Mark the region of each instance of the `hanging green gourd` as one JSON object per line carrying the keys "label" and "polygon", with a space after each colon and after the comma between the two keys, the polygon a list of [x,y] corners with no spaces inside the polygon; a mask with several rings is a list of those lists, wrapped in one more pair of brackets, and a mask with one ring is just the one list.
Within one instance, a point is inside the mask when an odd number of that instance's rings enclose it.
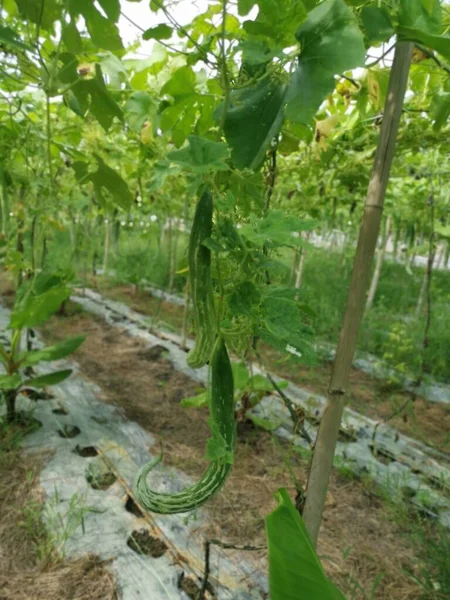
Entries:
{"label": "hanging green gourd", "polygon": [[181,492],[172,494],[156,492],[149,488],[146,480],[148,473],[161,461],[161,456],[143,466],[137,476],[135,487],[136,498],[141,505],[149,511],[164,514],[182,513],[194,510],[214,495],[222,486],[231,470],[234,459],[234,455],[236,436],[236,428],[234,416],[234,389],[232,369],[225,343],[220,336],[215,343],[211,357],[210,368],[209,388],[208,392],[210,417],[209,424],[213,435],[208,442],[207,449],[207,455],[212,461],[199,482]]}
{"label": "hanging green gourd", "polygon": [[216,319],[211,274],[211,251],[202,243],[212,235],[213,199],[208,189],[202,195],[197,205],[192,227],[189,246],[189,275],[191,294],[193,305],[194,322],[196,337],[195,345],[189,354],[187,360],[189,366],[193,368],[199,368],[207,363],[210,359],[217,333]]}

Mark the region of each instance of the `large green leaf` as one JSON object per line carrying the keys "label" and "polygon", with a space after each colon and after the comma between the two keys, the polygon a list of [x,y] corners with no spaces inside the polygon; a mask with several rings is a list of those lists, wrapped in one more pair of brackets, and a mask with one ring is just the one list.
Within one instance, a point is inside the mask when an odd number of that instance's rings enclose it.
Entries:
{"label": "large green leaf", "polygon": [[254,5],[257,3],[256,0],[238,0],[238,13],[240,16],[244,16],[248,14]]}
{"label": "large green leaf", "polygon": [[131,129],[137,132],[140,132],[143,126],[150,118],[154,108],[154,104],[152,98],[148,93],[141,91],[132,93],[125,105],[124,111],[126,119]]}
{"label": "large green leaf", "polygon": [[70,92],[66,95],[65,100],[69,107],[77,114],[84,117],[89,110],[107,132],[115,117],[123,122],[123,114],[121,109],[107,90],[103,77],[100,65],[96,64],[95,69],[95,78],[88,80],[80,80],[73,85]]}
{"label": "large green leaf", "polygon": [[401,0],[401,5],[399,15],[399,22],[397,30],[400,39],[417,42],[435,50],[450,60],[450,35],[441,35],[442,20],[441,17],[441,5],[439,0],[433,0],[429,3],[426,3],[421,0]]}
{"label": "large green leaf", "polygon": [[38,294],[30,293],[20,300],[13,309],[10,319],[10,327],[14,329],[21,329],[25,327],[35,327],[43,323],[50,318],[60,306],[62,302],[68,298],[70,294],[69,288],[64,284],[58,284]]}
{"label": "large green leaf", "polygon": [[61,16],[61,7],[57,1],[58,0],[15,0],[21,16],[36,24],[39,24],[42,29],[51,30],[55,21]]}
{"label": "large green leaf", "polygon": [[423,0],[400,0],[400,8],[398,20],[399,26],[413,29],[431,34],[440,34],[441,28],[441,5],[440,0],[431,0],[428,9],[424,4]]}
{"label": "large green leaf", "polygon": [[301,311],[297,302],[286,297],[269,295],[264,300],[261,306],[262,314],[262,324],[257,333],[262,339],[275,348],[284,353],[290,354],[293,359],[300,360],[305,363],[312,363],[315,359],[315,353],[309,341],[311,338],[312,332],[310,328],[304,325]]}
{"label": "large green leaf", "polygon": [[168,154],[168,159],[181,165],[187,169],[197,173],[207,173],[219,170],[226,170],[230,167],[224,162],[228,156],[228,148],[226,144],[219,142],[214,142],[206,138],[199,136],[188,136],[189,145],[182,149],[173,151]]}
{"label": "large green leaf", "polygon": [[19,35],[15,31],[8,27],[0,26],[0,44],[19,50],[28,50],[32,49],[25,43],[21,40]]}
{"label": "large green leaf", "polygon": [[18,388],[21,384],[22,380],[20,375],[17,373],[11,376],[5,375],[0,375],[0,390],[6,391],[11,390]]}
{"label": "large green leaf", "polygon": [[103,190],[105,189],[110,193],[112,201],[118,206],[128,211],[133,201],[133,196],[127,184],[124,180],[117,172],[107,165],[99,155],[95,155],[98,166],[98,170],[90,175],[90,179],[93,183],[97,199],[103,205],[107,205],[107,200],[104,195]]}
{"label": "large green leaf", "polygon": [[[81,161],[72,163],[72,167],[75,173],[76,178],[80,184],[92,182],[93,183],[97,201],[104,207],[108,206],[109,199],[115,204],[125,210],[129,210],[134,199],[125,180],[117,172],[107,165],[99,155],[94,155],[98,165],[97,171],[90,174],[87,163]],[[105,198],[104,190],[109,191],[109,196]]]}
{"label": "large green leaf", "polygon": [[[224,130],[227,141],[232,151],[232,160],[236,167],[256,169],[260,167],[264,160],[265,154],[272,140],[280,131],[284,119],[283,111],[285,96],[287,88],[285,83],[276,78],[266,77],[255,85],[248,86],[240,90],[236,90],[231,93],[224,122]],[[221,104],[216,113],[216,119],[221,122],[224,108]]]}
{"label": "large green leaf", "polygon": [[40,350],[32,351],[24,353],[20,360],[22,366],[32,366],[42,361],[50,362],[64,358],[76,351],[78,347],[82,344],[85,339],[85,336],[79,336],[62,341],[59,343]]}
{"label": "large green leaf", "polygon": [[[259,9],[257,17],[254,21],[244,21],[243,27],[246,32],[253,36],[261,36],[266,40],[270,40],[279,48],[292,46],[295,42],[295,32],[307,16],[307,11],[302,0],[259,0],[258,5]],[[240,7],[245,11],[247,7]]]}
{"label": "large green leaf", "polygon": [[160,93],[163,95],[168,94],[175,98],[183,97],[189,95],[195,94],[196,92],[195,88],[196,82],[196,78],[195,73],[191,67],[183,66],[175,71],[172,76],[162,88]]}
{"label": "large green leaf", "polygon": [[41,388],[52,385],[55,385],[60,383],[66,379],[72,374],[72,370],[68,369],[51,373],[45,375],[30,379],[24,382],[22,386]]}
{"label": "large green leaf", "polygon": [[243,315],[250,316],[255,308],[255,306],[259,304],[261,295],[259,290],[253,282],[249,281],[244,281],[237,285],[229,299],[229,307],[233,315]]}
{"label": "large green leaf", "polygon": [[388,12],[385,7],[370,6],[362,8],[362,19],[369,44],[383,42],[388,40],[394,35],[395,31]]}
{"label": "large green leaf", "polygon": [[301,45],[301,51],[298,67],[292,77],[290,88],[287,95],[287,117],[296,122],[309,123],[319,108],[323,100],[334,90],[335,84],[334,76],[347,70],[365,65],[365,49],[363,35],[357,24],[356,18],[343,0],[328,0],[311,11],[305,23],[301,26],[296,35]]}
{"label": "large green leaf", "polygon": [[120,0],[97,0],[99,4],[102,8],[109,19],[116,24],[120,16]]}
{"label": "large green leaf", "polygon": [[263,246],[272,247],[279,247],[283,246],[290,247],[301,246],[305,244],[304,240],[296,234],[301,231],[311,230],[315,223],[311,220],[305,221],[293,215],[289,215],[283,211],[278,209],[269,211],[263,219],[257,219],[253,223],[241,225],[240,234],[255,245],[262,248]]}
{"label": "large green leaf", "polygon": [[144,32],[142,36],[144,40],[151,40],[149,39],[161,40],[170,39],[173,34],[173,29],[166,24],[160,24],[156,26],[148,29]]}
{"label": "large green leaf", "polygon": [[247,417],[255,424],[255,426],[269,432],[275,431],[277,429],[284,423],[280,420],[275,420],[275,421],[268,419],[262,418],[252,414],[253,413],[247,413]]}
{"label": "large green leaf", "polygon": [[201,408],[208,405],[208,396],[206,391],[196,396],[186,398],[182,400],[180,404],[184,408],[192,407],[195,408]]}
{"label": "large green leaf", "polygon": [[450,93],[446,92],[441,93],[437,94],[433,97],[431,105],[431,116],[433,120],[433,127],[435,131],[439,131],[448,121],[450,117]]}
{"label": "large green leaf", "polygon": [[232,363],[232,369],[234,386],[235,390],[243,390],[247,385],[249,381],[250,375],[248,370],[244,362],[240,362],[238,363]]}
{"label": "large green leaf", "polygon": [[73,19],[70,23],[65,23],[62,32],[62,39],[66,47],[69,52],[74,54],[81,53],[83,48],[82,43],[82,39],[80,34],[76,26],[76,24]]}
{"label": "large green leaf", "polygon": [[269,560],[269,584],[271,600],[345,600],[343,594],[326,578],[319,560],[309,538],[305,525],[285,489],[281,489],[275,494],[278,501],[278,507],[266,517],[266,527],[268,540]]}
{"label": "large green leaf", "polygon": [[107,52],[101,62],[102,71],[107,75],[110,87],[116,90],[121,90],[123,82],[127,82],[128,76],[125,66],[119,58],[111,52]]}
{"label": "large green leaf", "polygon": [[[114,51],[124,49],[118,28],[113,21],[114,19],[104,17],[97,9],[91,0],[70,0],[70,10],[72,17],[81,14],[85,20],[87,29],[94,45],[102,49]],[[116,16],[118,8],[120,9],[119,0],[103,0],[99,3],[108,15]]]}
{"label": "large green leaf", "polygon": [[269,62],[275,57],[280,58],[284,57],[282,51],[276,49],[272,50],[266,40],[253,39],[249,40],[242,40],[239,44],[238,49],[242,51],[242,57],[243,65],[255,66],[259,65],[263,65]]}

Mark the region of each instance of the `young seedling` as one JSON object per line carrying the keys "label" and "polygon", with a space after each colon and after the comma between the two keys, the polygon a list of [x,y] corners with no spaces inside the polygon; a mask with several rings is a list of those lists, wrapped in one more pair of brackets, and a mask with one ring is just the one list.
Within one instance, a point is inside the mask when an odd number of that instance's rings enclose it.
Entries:
{"label": "young seedling", "polygon": [[31,378],[27,376],[28,369],[42,362],[52,362],[66,357],[75,351],[85,339],[81,336],[68,339],[51,346],[38,350],[29,350],[21,351],[21,342],[23,338],[23,332],[28,328],[33,328],[42,324],[50,318],[70,295],[70,291],[63,278],[55,275],[40,274],[32,282],[28,282],[18,290],[8,327],[10,331],[10,340],[8,345],[0,345],[0,361],[3,365],[6,374],[0,375],[0,387],[6,406],[6,421],[10,424],[17,421],[16,404],[17,397],[21,390],[31,387],[39,389],[62,382],[71,375],[72,370],[68,369],[56,371],[43,375]]}

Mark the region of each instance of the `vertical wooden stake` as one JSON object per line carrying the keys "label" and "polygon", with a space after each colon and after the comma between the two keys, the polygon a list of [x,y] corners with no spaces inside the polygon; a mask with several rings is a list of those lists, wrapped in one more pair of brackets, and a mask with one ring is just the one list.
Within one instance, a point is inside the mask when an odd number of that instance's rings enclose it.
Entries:
{"label": "vertical wooden stake", "polygon": [[395,146],[407,84],[413,48],[413,44],[408,42],[397,42],[394,60],[391,72],[388,92],[377,150],[368,190],[355,258],[352,277],[335,360],[329,386],[327,403],[318,432],[308,481],[306,501],[303,516],[305,523],[313,544],[316,544],[319,532],[345,401],[346,392],[360,325],[364,312],[371,268],[380,227],[386,190],[394,155]]}

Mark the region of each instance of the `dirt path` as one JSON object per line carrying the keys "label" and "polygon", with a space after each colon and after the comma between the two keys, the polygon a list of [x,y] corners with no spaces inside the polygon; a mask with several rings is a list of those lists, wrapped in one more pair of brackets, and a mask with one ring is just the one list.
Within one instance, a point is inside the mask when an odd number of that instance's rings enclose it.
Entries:
{"label": "dirt path", "polygon": [[[148,348],[116,327],[111,327],[94,317],[79,312],[65,317],[55,317],[42,331],[45,337],[54,340],[82,333],[89,335],[74,357],[80,364],[82,373],[102,388],[104,400],[122,408],[127,418],[135,421],[159,438],[163,446],[165,464],[174,466],[194,477],[199,477],[206,463],[204,459],[205,443],[209,435],[205,412],[180,408],[180,400],[196,392],[199,386],[177,371],[165,357],[163,348]],[[368,598],[377,575],[384,574],[373,598],[388,600],[420,599],[422,590],[406,574],[416,570],[417,564],[413,551],[397,524],[389,520],[389,512],[384,504],[370,492],[369,486],[335,473],[331,484],[319,550],[328,573],[347,595],[350,600]],[[302,457],[268,433],[250,428],[241,431],[234,471],[222,492],[206,507],[210,516],[210,525],[203,535],[231,542],[259,545],[265,543],[264,516],[274,507],[273,492],[282,485],[294,492],[288,468],[293,469],[301,482],[305,483],[307,464]],[[365,592],[358,590],[355,581]]]}

